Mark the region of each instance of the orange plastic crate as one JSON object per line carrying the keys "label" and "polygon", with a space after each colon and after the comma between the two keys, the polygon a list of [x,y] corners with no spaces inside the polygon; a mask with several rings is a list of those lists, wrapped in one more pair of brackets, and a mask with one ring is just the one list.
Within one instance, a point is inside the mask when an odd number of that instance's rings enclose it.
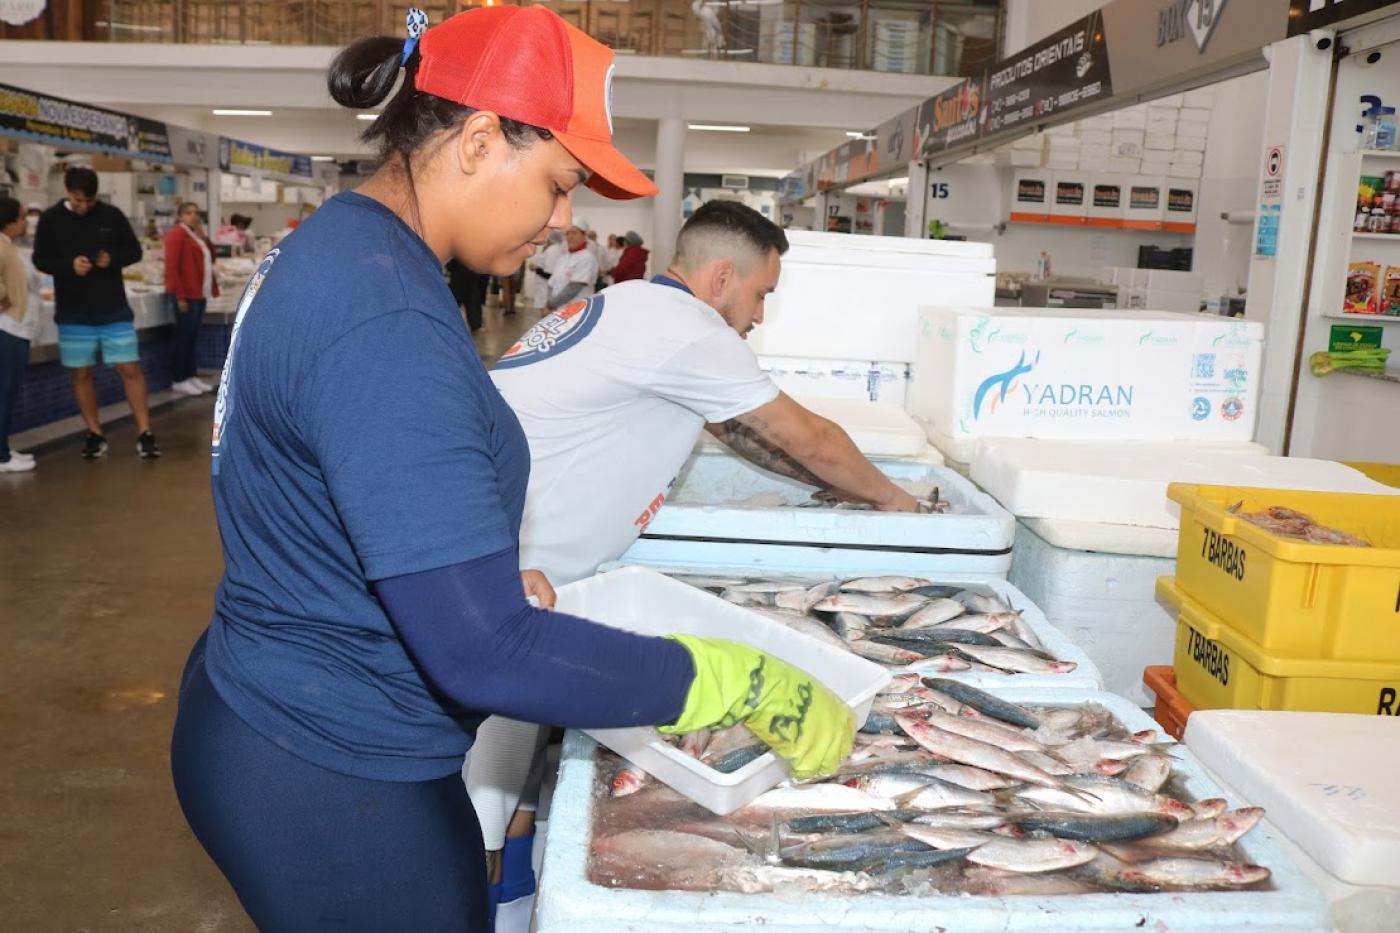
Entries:
{"label": "orange plastic crate", "polygon": [[1188,718],[1194,709],[1177,690],[1175,673],[1173,667],[1169,665],[1146,666],[1144,673],[1144,683],[1155,696],[1154,718],[1170,736],[1178,740],[1182,739]]}

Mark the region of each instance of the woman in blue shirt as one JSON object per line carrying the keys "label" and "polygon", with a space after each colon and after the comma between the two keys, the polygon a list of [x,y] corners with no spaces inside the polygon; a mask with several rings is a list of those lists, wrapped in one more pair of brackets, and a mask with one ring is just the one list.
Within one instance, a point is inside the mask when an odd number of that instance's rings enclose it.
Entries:
{"label": "woman in blue shirt", "polygon": [[331,96],[359,110],[389,101],[365,137],[381,145],[382,168],[360,190],[332,198],[264,259],[241,300],[215,414],[212,488],[226,565],[211,623],[186,665],[172,747],[172,769],[181,805],[193,830],[262,930],[482,930],[489,924],[480,830],[458,773],[476,726],[489,713],[566,727],[656,726],[675,732],[743,721],[788,759],[799,777],[833,770],[851,747],[850,711],[807,675],[743,645],[684,636],[645,638],[528,605],[527,592],[553,605],[548,581],[519,567],[516,548],[530,457],[520,426],[487,377],[440,270],[450,256],[478,272],[508,275],[571,218],[570,194],[580,183],[615,199],[653,194],[654,186],[610,145],[612,53],[542,7],[498,6],[461,13],[417,38],[426,17],[410,11],[410,39],[366,38],[340,53],[329,74]]}

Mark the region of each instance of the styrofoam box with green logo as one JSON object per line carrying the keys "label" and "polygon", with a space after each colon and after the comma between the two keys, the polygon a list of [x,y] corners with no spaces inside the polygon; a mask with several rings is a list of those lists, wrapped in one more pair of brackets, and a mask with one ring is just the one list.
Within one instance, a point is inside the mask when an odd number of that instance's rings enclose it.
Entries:
{"label": "styrofoam box with green logo", "polygon": [[908,408],[944,453],[966,463],[978,437],[1030,437],[1065,440],[1246,441],[1252,440],[1257,416],[1263,333],[1260,324],[1231,319],[1149,310],[1133,312],[1047,309],[923,308],[920,317]]}

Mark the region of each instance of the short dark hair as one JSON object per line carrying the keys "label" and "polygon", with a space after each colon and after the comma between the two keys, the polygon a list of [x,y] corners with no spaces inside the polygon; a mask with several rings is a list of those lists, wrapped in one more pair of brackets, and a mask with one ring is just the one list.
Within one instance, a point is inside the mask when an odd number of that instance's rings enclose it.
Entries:
{"label": "short dark hair", "polygon": [[701,259],[700,255],[692,256],[686,246],[716,237],[728,240],[737,240],[756,251],[761,258],[773,251],[782,256],[790,247],[782,228],[753,209],[736,201],[714,200],[704,204],[694,212],[682,227],[677,239],[676,261],[684,264],[689,259]]}
{"label": "short dark hair", "polygon": [[19,201],[10,197],[0,196],[0,227],[8,226],[25,215],[23,207]]}
{"label": "short dark hair", "polygon": [[96,197],[98,190],[98,175],[92,168],[81,166],[67,168],[64,177],[64,186],[66,191],[73,191],[84,195],[89,198]]}

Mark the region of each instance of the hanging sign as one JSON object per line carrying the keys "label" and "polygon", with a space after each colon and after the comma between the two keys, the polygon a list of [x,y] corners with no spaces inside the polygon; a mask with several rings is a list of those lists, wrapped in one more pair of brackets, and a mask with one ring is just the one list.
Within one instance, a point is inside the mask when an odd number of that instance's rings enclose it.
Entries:
{"label": "hanging sign", "polygon": [[1102,13],[1097,11],[1030,47],[1015,58],[999,62],[988,71],[981,134],[987,136],[1030,123],[1038,123],[1048,118],[1111,96],[1113,89]]}
{"label": "hanging sign", "polygon": [[1288,36],[1302,35],[1313,29],[1333,26],[1338,23],[1369,12],[1397,4],[1400,0],[1291,0],[1288,16]]}
{"label": "hanging sign", "polygon": [[218,165],[222,169],[236,174],[257,175],[282,175],[310,179],[314,177],[311,160],[308,156],[293,154],[226,137],[220,137]]}
{"label": "hanging sign", "polygon": [[167,131],[164,123],[91,106],[0,84],[0,133],[68,149],[84,149],[162,162],[171,162],[171,155]]}
{"label": "hanging sign", "polygon": [[22,26],[36,19],[43,11],[47,5],[46,0],[0,0],[0,22],[15,26]]}

